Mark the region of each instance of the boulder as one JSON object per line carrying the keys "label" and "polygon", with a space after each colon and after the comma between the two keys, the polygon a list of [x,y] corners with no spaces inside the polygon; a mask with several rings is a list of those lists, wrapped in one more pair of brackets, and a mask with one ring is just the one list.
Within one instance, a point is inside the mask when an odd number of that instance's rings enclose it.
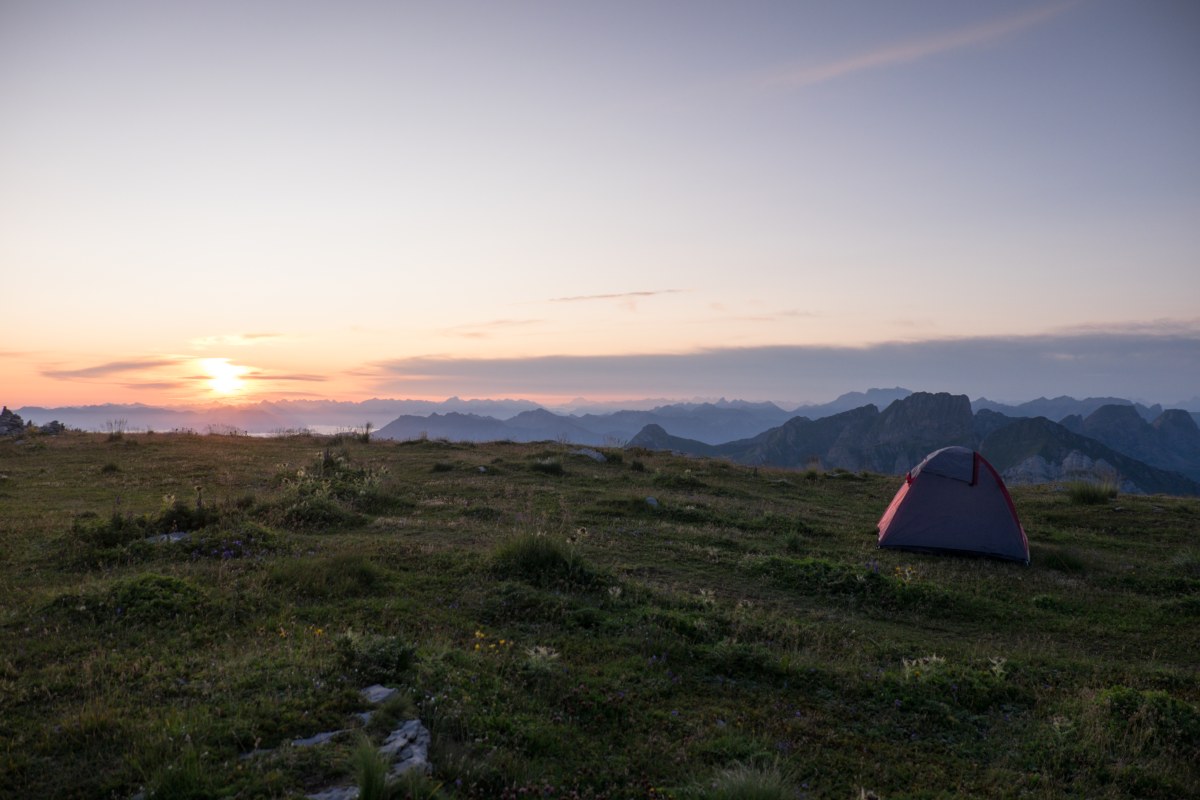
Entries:
{"label": "boulder", "polygon": [[24,432],[25,425],[21,417],[4,406],[0,414],[0,436],[9,435],[19,435]]}

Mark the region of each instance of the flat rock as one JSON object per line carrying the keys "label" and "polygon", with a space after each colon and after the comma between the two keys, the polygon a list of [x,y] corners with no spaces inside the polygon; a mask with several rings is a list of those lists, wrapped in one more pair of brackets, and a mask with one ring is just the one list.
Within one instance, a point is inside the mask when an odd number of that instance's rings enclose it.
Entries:
{"label": "flat rock", "polygon": [[428,752],[431,740],[430,733],[418,718],[407,721],[389,735],[379,750],[380,754],[391,763],[390,775],[394,777],[415,770],[427,773],[431,772],[431,766],[428,760]]}
{"label": "flat rock", "polygon": [[323,744],[331,740],[338,735],[344,732],[344,730],[339,730],[335,731],[321,732],[310,737],[292,740],[291,744],[295,747],[308,747]]}
{"label": "flat rock", "polygon": [[341,786],[339,787],[332,787],[313,794],[305,795],[310,800],[356,800],[359,796],[359,789],[355,786]]}
{"label": "flat rock", "polygon": [[584,456],[598,462],[603,463],[607,461],[606,455],[592,448],[581,448],[572,451],[572,455]]}
{"label": "flat rock", "polygon": [[177,531],[150,536],[145,538],[144,541],[150,543],[172,543],[186,540],[191,537],[191,532],[184,532]]}
{"label": "flat rock", "polygon": [[379,684],[376,684],[365,688],[360,691],[360,695],[368,702],[374,704],[380,704],[388,700],[399,693],[397,689],[385,687]]}

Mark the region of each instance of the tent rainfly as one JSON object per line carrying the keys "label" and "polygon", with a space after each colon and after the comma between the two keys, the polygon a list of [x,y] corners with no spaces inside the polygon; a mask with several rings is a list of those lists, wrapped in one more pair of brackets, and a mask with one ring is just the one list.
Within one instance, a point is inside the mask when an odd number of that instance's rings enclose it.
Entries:
{"label": "tent rainfly", "polygon": [[985,556],[1028,563],[1030,559],[1028,541],[1010,496],[999,474],[982,455],[967,448],[954,446],[935,451],[909,472],[878,524],[878,547],[928,552],[943,552]]}

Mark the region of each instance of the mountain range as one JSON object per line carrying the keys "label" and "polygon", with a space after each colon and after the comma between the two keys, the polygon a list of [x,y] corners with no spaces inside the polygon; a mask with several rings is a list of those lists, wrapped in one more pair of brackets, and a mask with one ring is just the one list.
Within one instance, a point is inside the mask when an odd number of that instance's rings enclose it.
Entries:
{"label": "mountain range", "polygon": [[299,400],[201,408],[165,408],[134,404],[55,408],[23,407],[16,412],[35,425],[57,420],[69,426],[97,430],[119,419],[129,429],[272,433],[309,428],[317,431],[362,428],[369,420],[392,419],[373,433],[374,438],[406,440],[424,437],[460,441],[557,441],[589,445],[630,445],[726,458],[742,463],[794,467],[815,466],[902,474],[929,452],[952,443],[979,448],[1012,483],[1039,482],[1075,477],[1117,477],[1127,491],[1200,493],[1200,433],[1195,412],[1144,405],[1119,398],[1040,398],[1016,406],[944,393],[929,394],[897,387],[847,393],[828,403],[800,406],[790,411],[772,403],[720,400],[713,402],[667,403],[644,409],[610,409],[578,400],[571,405],[585,413],[556,413],[521,399],[432,401],[375,399],[359,402]]}
{"label": "mountain range", "polygon": [[1132,405],[1102,405],[1085,418],[1073,414],[1064,425],[1042,417],[1011,417],[987,408],[974,412],[966,395],[916,393],[890,403],[883,411],[871,404],[820,419],[795,417],[756,436],[715,445],[670,434],[660,425],[647,425],[628,446],[728,459],[743,464],[799,468],[838,469],[903,474],[934,449],[957,444],[979,450],[999,470],[1006,481],[1015,485],[1072,479],[1111,480],[1125,492],[1200,495],[1200,428],[1188,412],[1164,411],[1149,424]]}

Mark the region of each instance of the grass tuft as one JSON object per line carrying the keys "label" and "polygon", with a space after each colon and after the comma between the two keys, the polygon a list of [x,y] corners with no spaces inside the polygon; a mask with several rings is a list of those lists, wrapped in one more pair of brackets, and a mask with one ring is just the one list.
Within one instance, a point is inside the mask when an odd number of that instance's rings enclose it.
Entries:
{"label": "grass tuft", "polygon": [[790,800],[795,797],[795,789],[778,766],[762,767],[744,764],[738,764],[719,771],[707,785],[696,788],[690,796],[696,800]]}
{"label": "grass tuft", "polygon": [[1104,504],[1118,495],[1118,490],[1115,484],[1110,482],[1095,483],[1084,481],[1077,481],[1066,485],[1067,496],[1070,502],[1077,505],[1099,505]]}
{"label": "grass tuft", "polygon": [[599,587],[603,582],[602,577],[578,552],[565,542],[540,533],[528,533],[515,536],[500,544],[493,553],[492,560],[493,572],[501,577],[521,579],[536,586],[554,586],[585,589]]}

